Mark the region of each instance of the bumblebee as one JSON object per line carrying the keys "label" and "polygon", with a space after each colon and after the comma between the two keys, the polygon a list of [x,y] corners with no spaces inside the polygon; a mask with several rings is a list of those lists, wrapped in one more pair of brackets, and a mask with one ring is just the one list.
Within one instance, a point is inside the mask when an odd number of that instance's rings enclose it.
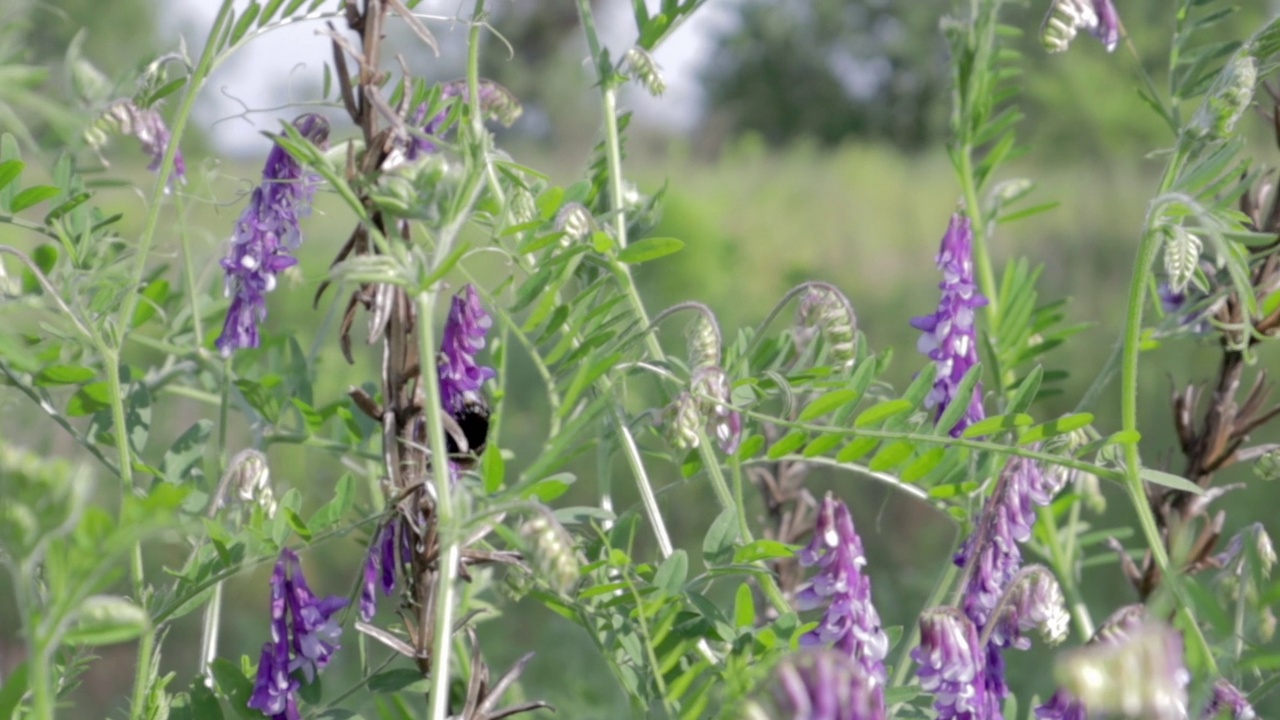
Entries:
{"label": "bumblebee", "polygon": [[[446,422],[446,446],[450,458],[460,469],[467,470],[474,468],[487,446],[487,438],[490,426],[491,410],[487,400],[483,395],[468,393],[460,410],[445,417],[453,422]],[[457,440],[465,440],[465,449]]]}

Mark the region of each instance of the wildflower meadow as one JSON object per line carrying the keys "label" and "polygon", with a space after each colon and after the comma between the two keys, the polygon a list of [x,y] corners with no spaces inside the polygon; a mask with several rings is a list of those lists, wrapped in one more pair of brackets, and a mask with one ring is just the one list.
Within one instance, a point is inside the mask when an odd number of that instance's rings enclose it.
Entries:
{"label": "wildflower meadow", "polygon": [[[495,0],[450,5],[412,0],[212,0],[213,20],[120,80],[101,71],[81,35],[65,51],[66,82],[22,105],[0,88],[0,582],[0,719],[127,717],[131,720],[630,718],[1041,720],[1280,718],[1273,504],[1224,502],[1280,478],[1280,444],[1269,376],[1280,319],[1280,15],[1238,31],[1226,0],[1169,0],[1139,17],[1124,0],[937,1],[934,34],[916,39],[945,72],[945,142],[920,154],[945,198],[918,202],[919,187],[900,188],[914,212],[876,220],[930,228],[902,271],[879,282],[918,288],[930,306],[882,303],[869,319],[855,285],[771,269],[768,283],[734,273],[697,233],[669,235],[667,187],[634,179],[646,147],[627,104],[641,94],[661,101],[672,79],[654,55],[717,0],[532,3],[570,12],[590,108],[591,149],[568,178],[510,135],[528,117],[518,92],[485,75],[517,55]],[[1063,215],[1069,237],[1098,219],[1041,189],[1024,132],[1024,88],[1046,65],[1029,60],[1024,41],[1063,67],[1088,54],[1157,129],[1132,158],[1156,169],[1131,186],[1133,227],[1116,225],[1125,294],[1104,305],[1060,297],[1060,270],[1009,241],[1013,231]],[[193,130],[221,65],[295,25],[323,36],[332,54],[300,68],[287,119],[259,135],[250,170],[222,163]],[[1158,64],[1139,54],[1128,30],[1138,21],[1159,28],[1169,50]],[[1199,381],[1165,380],[1153,358],[1172,349]],[[434,70],[447,44],[463,49],[461,78]],[[0,80],[42,77],[14,58],[0,62]],[[870,329],[890,325],[917,343],[896,349]],[[787,202],[796,219],[819,213],[802,191]],[[698,298],[714,286],[729,287],[727,309]],[[936,553],[887,552],[943,537]],[[118,704],[91,700],[99,672]],[[870,220],[838,209],[831,221],[849,227]],[[674,274],[680,256],[699,258],[688,275]],[[778,171],[768,186],[783,194],[791,176]]]}

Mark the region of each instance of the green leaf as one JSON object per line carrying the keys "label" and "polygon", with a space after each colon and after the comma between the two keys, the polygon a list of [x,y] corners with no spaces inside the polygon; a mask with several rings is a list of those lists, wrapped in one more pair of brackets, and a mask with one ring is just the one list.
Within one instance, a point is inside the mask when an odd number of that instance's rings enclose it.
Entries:
{"label": "green leaf", "polygon": [[907,399],[896,399],[881,402],[863,411],[855,420],[853,425],[857,428],[864,428],[870,426],[894,416],[912,410],[915,405]]}
{"label": "green leaf", "polygon": [[741,462],[755,457],[763,448],[765,443],[765,439],[762,435],[754,434],[743,440],[736,454]]}
{"label": "green leaf", "polygon": [[1089,426],[1094,420],[1094,416],[1089,413],[1079,413],[1066,416],[1032,427],[1019,438],[1019,444],[1028,444],[1040,441],[1044,439],[1070,433],[1081,428]]}
{"label": "green leaf", "polygon": [[229,45],[234,44],[242,38],[249,29],[261,10],[261,8],[256,2],[252,2],[245,10],[234,26],[227,44]]}
{"label": "green leaf", "polygon": [[896,467],[910,457],[914,450],[914,444],[909,441],[899,440],[884,447],[869,463],[869,468],[876,472],[884,472]]}
{"label": "green leaf", "polygon": [[545,503],[551,502],[563,495],[576,480],[576,476],[571,473],[560,473],[539,480],[519,494],[524,499],[535,497]]}
{"label": "green leaf", "polygon": [[45,185],[38,185],[23,190],[15,195],[11,204],[11,212],[15,214],[23,210],[59,195],[62,191],[57,187]]}
{"label": "green leaf", "polygon": [[975,363],[966,373],[952,395],[957,401],[950,403],[939,417],[934,429],[940,434],[949,433],[966,412],[970,405],[968,401],[982,375],[983,368],[981,363]]}
{"label": "green leaf", "polygon": [[653,585],[666,596],[674,596],[680,593],[687,577],[689,564],[686,551],[678,548],[672,555],[662,562],[655,574],[653,580]]}
{"label": "green leaf", "polygon": [[766,455],[768,459],[775,460],[792,453],[804,445],[808,437],[808,433],[802,430],[796,430],[792,431],[785,436],[781,438],[770,447]]}
{"label": "green leaf", "polygon": [[110,406],[108,384],[103,381],[82,386],[67,402],[66,415],[73,417],[80,417],[93,414]]}
{"label": "green leaf", "polygon": [[490,443],[481,463],[481,471],[485,492],[491,494],[498,492],[503,486],[505,478],[505,461],[499,447]]}
{"label": "green leaf", "polygon": [[53,365],[41,370],[34,379],[34,385],[42,386],[84,383],[94,378],[97,372],[84,366],[62,365]]}
{"label": "green leaf", "polygon": [[24,661],[10,672],[4,684],[0,689],[0,720],[12,720],[16,710],[20,704],[28,686],[28,663]]}
{"label": "green leaf", "polygon": [[196,467],[203,456],[206,442],[210,435],[214,425],[213,421],[208,419],[200,419],[183,432],[164,455],[161,466],[165,480],[174,484],[180,484],[195,477]]}
{"label": "green leaf", "polygon": [[1204,494],[1204,489],[1199,486],[1180,476],[1150,468],[1145,467],[1140,469],[1140,476],[1144,481],[1163,486],[1176,490],[1198,495]]}
{"label": "green leaf", "polygon": [[859,393],[851,389],[840,389],[825,393],[817,397],[811,402],[799,413],[798,418],[799,422],[807,422],[832,412],[849,403],[855,401],[859,398]]}
{"label": "green leaf", "polygon": [[148,320],[156,315],[159,308],[162,307],[169,295],[170,283],[163,279],[158,279],[148,284],[141,293],[141,300],[138,304],[134,313],[131,327],[136,328],[142,325]]}
{"label": "green leaf", "polygon": [[236,709],[242,718],[262,718],[261,712],[248,708],[247,704],[253,692],[254,682],[247,676],[240,666],[222,657],[214,659],[210,666],[218,688],[227,699],[230,706]]}
{"label": "green leaf", "polygon": [[305,541],[309,542],[312,538],[312,534],[305,521],[300,517],[296,511],[290,508],[285,507],[279,509],[284,515],[289,527],[301,538]]}
{"label": "green leaf", "polygon": [[20,160],[13,159],[0,162],[0,189],[4,188],[21,174],[25,164]]}
{"label": "green leaf", "polygon": [[618,260],[623,263],[632,264],[642,263],[657,259],[677,252],[684,247],[684,242],[676,238],[662,237],[652,237],[635,242],[618,253]]}
{"label": "green leaf", "polygon": [[964,430],[961,437],[967,439],[989,435],[997,432],[1031,425],[1035,420],[1027,414],[1011,414],[988,417],[971,425]]}
{"label": "green leaf", "polygon": [[741,583],[735,595],[734,612],[734,625],[740,629],[754,628],[756,617],[753,594],[750,586],[746,583]]}
{"label": "green leaf", "polygon": [[429,683],[419,670],[408,668],[394,668],[371,676],[368,680],[368,687],[370,691],[380,694],[387,694],[405,691],[420,693],[426,693],[429,689]]}
{"label": "green leaf", "polygon": [[930,449],[909,464],[900,474],[900,479],[905,483],[915,483],[922,479],[935,469],[945,457],[947,448],[939,447]]}
{"label": "green leaf", "polygon": [[71,645],[98,646],[125,642],[138,638],[150,628],[150,618],[145,610],[128,599],[120,596],[95,595],[82,602],[69,629],[64,637],[64,642]]}
{"label": "green leaf", "polygon": [[853,462],[863,457],[870,452],[879,444],[880,440],[876,438],[866,437],[861,437],[852,441],[838,452],[836,456],[837,461],[843,463],[848,463]]}
{"label": "green leaf", "polygon": [[773,540],[763,539],[757,539],[738,548],[734,554],[734,564],[747,564],[762,560],[793,557],[794,553],[794,548],[788,544]]}
{"label": "green leaf", "polygon": [[737,517],[735,508],[729,507],[723,510],[713,522],[704,538],[702,549],[704,560],[708,565],[715,564],[727,558],[737,538]]}

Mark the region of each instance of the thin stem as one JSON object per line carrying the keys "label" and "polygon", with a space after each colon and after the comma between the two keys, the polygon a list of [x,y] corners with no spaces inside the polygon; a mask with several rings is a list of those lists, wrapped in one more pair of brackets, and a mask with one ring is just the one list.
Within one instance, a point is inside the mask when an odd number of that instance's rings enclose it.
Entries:
{"label": "thin stem", "polygon": [[673,555],[673,547],[644,464],[637,446],[619,406],[615,404],[613,408],[613,420],[617,435],[622,441],[623,454],[636,478],[642,502],[652,525],[663,559]]}
{"label": "thin stem", "polygon": [[1091,617],[1081,595],[1072,570],[1072,558],[1067,552],[1059,535],[1056,521],[1050,508],[1041,507],[1037,510],[1040,522],[1046,530],[1050,561],[1064,594],[1081,641],[1086,642],[1093,636],[1094,628]]}
{"label": "thin stem", "polygon": [[[431,471],[437,499],[435,517],[439,545],[438,566],[434,605],[436,612],[433,640],[431,684],[429,694],[430,717],[443,718],[448,714],[451,642],[457,572],[460,555],[458,540],[458,523],[455,516],[445,434],[439,410],[428,410],[425,414],[432,460]],[[429,290],[418,294],[416,301],[418,312],[419,357],[426,359],[435,358],[435,332],[432,320],[436,294]],[[436,363],[424,360],[421,364],[422,382],[426,409],[443,408]]]}
{"label": "thin stem", "polygon": [[198,305],[197,282],[189,234],[187,230],[187,220],[182,192],[174,192],[174,198],[176,211],[180,220],[177,229],[183,256],[184,275],[191,309],[196,348],[204,348],[204,341],[203,323]]}
{"label": "thin stem", "polygon": [[973,173],[972,158],[973,148],[966,142],[959,150],[959,174],[966,207],[965,211],[972,225],[974,260],[979,287],[988,301],[985,309],[990,331],[994,336],[998,331],[998,296],[995,280],[995,275],[987,243],[987,232]]}
{"label": "thin stem", "polygon": [[[1139,358],[1145,297],[1146,281],[1160,246],[1159,233],[1149,227],[1148,221],[1139,242],[1128,294],[1121,371],[1121,428],[1129,439],[1123,443],[1125,461],[1123,471],[1125,486],[1150,552],[1166,583],[1177,601],[1178,610],[1211,675],[1218,676],[1216,662],[1205,638],[1191,611],[1189,602],[1185,596],[1176,569],[1172,567],[1141,477],[1141,459],[1138,446],[1140,436],[1137,431]],[[1158,196],[1163,196],[1176,177],[1185,159],[1185,154],[1179,147],[1166,170]]]}
{"label": "thin stem", "polygon": [[[906,681],[911,665],[909,661],[909,651],[919,643],[920,632],[918,623],[914,623],[910,632],[899,645],[899,650],[893,662],[894,674],[888,687],[901,687]],[[948,559],[944,572],[922,609],[932,608],[940,605],[959,575],[957,566]],[[959,535],[947,557],[952,557],[958,547]]]}
{"label": "thin stem", "polygon": [[29,655],[28,664],[28,685],[32,696],[31,715],[32,720],[52,720],[55,699],[50,676],[50,666],[44,641],[35,610],[40,604],[40,598],[36,588],[37,571],[33,562],[29,561],[11,569],[16,570],[14,579],[18,590],[18,607],[27,639]]}
{"label": "thin stem", "polygon": [[140,720],[144,715],[150,670],[155,642],[155,632],[153,624],[152,628],[143,633],[138,645],[137,671],[135,675],[132,700],[130,710],[130,720]]}
{"label": "thin stem", "polygon": [[148,256],[156,234],[163,198],[167,191],[179,145],[197,96],[210,72],[217,48],[217,43],[231,15],[234,0],[223,0],[208,36],[200,58],[195,69],[189,78],[184,96],[171,125],[170,140],[156,174],[155,186],[151,195],[144,227],[137,246],[131,289],[125,296],[121,304],[119,325],[123,328],[128,326],[140,297],[138,290],[146,271]]}

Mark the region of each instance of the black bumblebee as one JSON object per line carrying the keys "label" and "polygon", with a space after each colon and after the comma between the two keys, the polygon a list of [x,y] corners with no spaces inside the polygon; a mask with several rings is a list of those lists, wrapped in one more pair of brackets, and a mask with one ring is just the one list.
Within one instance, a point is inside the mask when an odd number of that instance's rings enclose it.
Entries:
{"label": "black bumblebee", "polygon": [[[466,470],[473,469],[487,447],[487,438],[490,426],[491,410],[487,399],[482,395],[468,393],[462,408],[457,412],[447,416],[446,425],[446,445],[450,458],[460,469]],[[459,439],[465,440],[465,450],[460,446]]]}

